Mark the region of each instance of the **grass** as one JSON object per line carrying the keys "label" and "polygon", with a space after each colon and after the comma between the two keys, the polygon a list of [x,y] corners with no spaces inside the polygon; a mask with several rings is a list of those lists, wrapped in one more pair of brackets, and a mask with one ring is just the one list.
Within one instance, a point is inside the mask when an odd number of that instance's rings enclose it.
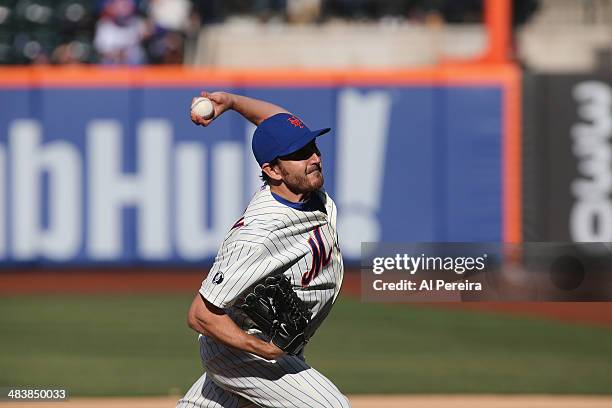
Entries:
{"label": "grass", "polygon": [[2,344],[0,355],[0,384],[13,385],[62,386],[68,388],[72,395],[150,395],[180,392],[201,373],[195,336],[185,325],[185,314],[191,300],[189,296],[101,296],[83,297],[67,296],[63,297],[13,297],[0,299],[0,321]]}
{"label": "grass", "polygon": [[336,380],[338,386],[351,392],[404,393],[581,393],[612,394],[612,329],[572,325],[549,321],[452,310],[434,310],[397,305],[360,304],[357,300],[343,298],[311,345],[316,350],[308,362]]}
{"label": "grass", "polygon": [[[612,329],[461,311],[418,308],[402,305],[361,304],[358,300],[343,298],[308,346],[307,359],[312,365],[328,376],[346,393],[505,393],[612,394]],[[0,386],[66,387],[72,395],[159,395],[183,393],[201,373],[196,337],[185,325],[185,315],[191,299],[189,295],[123,296],[29,296],[0,298]]]}

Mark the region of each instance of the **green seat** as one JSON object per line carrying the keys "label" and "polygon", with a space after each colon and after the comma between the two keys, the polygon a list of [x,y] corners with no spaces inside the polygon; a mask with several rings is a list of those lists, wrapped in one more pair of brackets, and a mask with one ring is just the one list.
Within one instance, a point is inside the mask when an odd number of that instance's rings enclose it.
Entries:
{"label": "green seat", "polygon": [[13,27],[15,20],[15,0],[0,0],[0,29],[10,29]]}
{"label": "green seat", "polygon": [[55,7],[55,18],[59,23],[63,30],[77,29],[86,27],[93,21],[94,13],[94,6],[90,0],[63,0]]}
{"label": "green seat", "polygon": [[50,57],[57,46],[60,42],[59,34],[54,31],[46,29],[39,29],[41,30],[29,31],[23,31],[15,34],[14,41],[14,50],[18,63],[26,64],[35,61],[40,54],[44,54]]}
{"label": "green seat", "polygon": [[16,23],[20,29],[35,29],[46,28],[50,29],[54,28],[55,21],[54,2],[49,0],[17,0],[14,8]]}
{"label": "green seat", "polygon": [[16,63],[16,59],[14,54],[13,41],[13,33],[7,30],[0,30],[0,65],[12,64]]}
{"label": "green seat", "polygon": [[92,42],[91,35],[87,33],[77,33],[77,34],[63,42],[62,46],[66,47],[70,47],[70,51],[73,56],[77,60],[82,63],[90,63],[95,62],[95,58],[96,56],[94,47]]}

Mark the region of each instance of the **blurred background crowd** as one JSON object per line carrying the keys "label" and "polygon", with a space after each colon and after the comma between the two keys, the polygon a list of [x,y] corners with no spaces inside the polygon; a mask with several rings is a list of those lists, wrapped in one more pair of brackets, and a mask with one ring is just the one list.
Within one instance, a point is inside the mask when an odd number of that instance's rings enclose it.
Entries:
{"label": "blurred background crowd", "polygon": [[0,62],[6,64],[60,64],[91,63],[136,65],[150,63],[182,63],[184,40],[198,30],[200,22],[197,11],[190,0],[0,0]]}
{"label": "blurred background crowd", "polygon": [[[483,0],[138,0],[0,0],[0,64],[181,64],[232,67],[303,66],[352,67],[393,66],[402,67],[434,65],[448,58],[472,59],[481,52],[488,37],[483,33]],[[511,58],[525,66],[545,70],[589,70],[611,62],[610,29],[612,25],[612,0],[513,0],[512,4],[513,52]]]}
{"label": "blurred background crowd", "polygon": [[[144,64],[179,64],[187,62],[186,50],[195,50],[201,29],[218,25],[325,25],[344,22],[396,24],[436,24],[441,22],[467,24],[480,22],[482,18],[482,0],[258,0],[254,1],[240,0],[0,0],[0,64],[71,64],[88,63],[137,65]],[[538,8],[538,0],[514,1],[514,20],[517,24],[524,23]]]}

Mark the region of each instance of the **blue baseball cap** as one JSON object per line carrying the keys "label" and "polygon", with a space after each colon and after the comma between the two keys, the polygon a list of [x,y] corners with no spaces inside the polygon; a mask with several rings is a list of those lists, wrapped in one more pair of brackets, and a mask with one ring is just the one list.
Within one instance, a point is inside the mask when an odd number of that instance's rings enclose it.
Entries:
{"label": "blue baseball cap", "polygon": [[252,143],[252,149],[255,157],[260,166],[266,163],[270,163],[276,158],[288,155],[301,149],[317,137],[330,131],[332,128],[326,128],[314,131],[312,131],[297,117],[291,114],[285,113],[278,113],[262,121],[256,129],[253,136]]}

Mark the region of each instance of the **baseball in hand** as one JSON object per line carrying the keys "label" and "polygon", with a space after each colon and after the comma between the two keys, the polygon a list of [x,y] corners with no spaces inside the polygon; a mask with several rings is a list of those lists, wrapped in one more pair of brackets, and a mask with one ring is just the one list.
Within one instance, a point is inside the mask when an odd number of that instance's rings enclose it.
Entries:
{"label": "baseball in hand", "polygon": [[202,97],[196,97],[191,106],[191,112],[196,115],[206,120],[213,118],[214,114],[214,108],[212,102],[208,98]]}

